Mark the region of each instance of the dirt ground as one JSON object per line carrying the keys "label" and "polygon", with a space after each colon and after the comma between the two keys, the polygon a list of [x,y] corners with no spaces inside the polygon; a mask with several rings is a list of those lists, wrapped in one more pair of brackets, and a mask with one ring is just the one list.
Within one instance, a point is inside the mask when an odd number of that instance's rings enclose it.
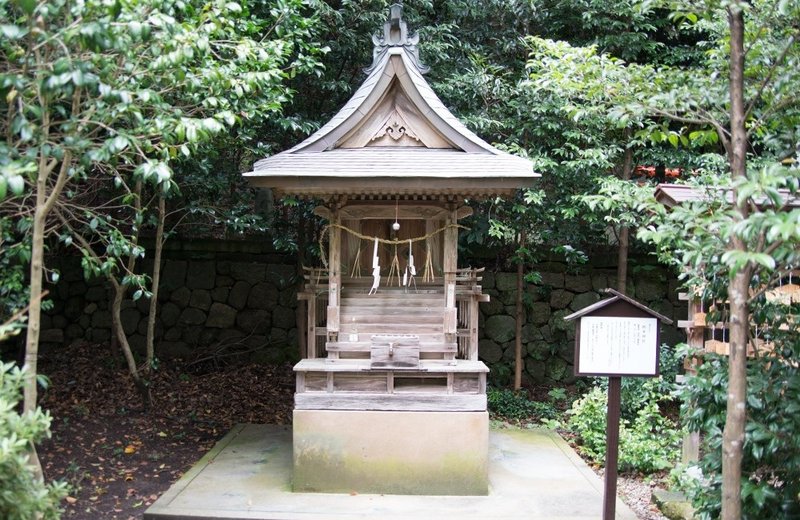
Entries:
{"label": "dirt ground", "polygon": [[63,519],[120,519],[141,518],[146,508],[199,459],[236,423],[245,422],[284,424],[291,422],[294,381],[290,365],[276,367],[257,365],[218,367],[208,373],[183,371],[181,362],[159,368],[152,382],[155,404],[149,413],[143,413],[140,399],[116,353],[110,354],[107,346],[80,344],[51,353],[40,361],[40,373],[50,377],[50,388],[41,394],[40,404],[53,415],[52,438],[41,446],[39,451],[46,479],[65,479],[73,488],[65,501]]}

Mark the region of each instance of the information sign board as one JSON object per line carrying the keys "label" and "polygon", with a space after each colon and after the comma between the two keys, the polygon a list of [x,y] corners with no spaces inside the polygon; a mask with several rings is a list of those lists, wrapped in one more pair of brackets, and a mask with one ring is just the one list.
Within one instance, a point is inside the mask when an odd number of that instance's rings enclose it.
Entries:
{"label": "information sign board", "polygon": [[658,376],[658,332],[659,324],[657,318],[639,317],[582,316],[580,320],[576,367],[576,375],[609,376]]}

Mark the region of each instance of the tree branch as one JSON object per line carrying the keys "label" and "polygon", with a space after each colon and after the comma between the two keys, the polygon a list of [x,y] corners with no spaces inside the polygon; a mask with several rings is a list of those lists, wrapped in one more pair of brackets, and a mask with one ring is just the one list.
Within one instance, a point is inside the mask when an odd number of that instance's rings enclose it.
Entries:
{"label": "tree branch", "polygon": [[747,109],[746,107],[744,118],[747,119],[752,111],[755,105],[761,97],[765,89],[772,79],[776,69],[784,60],[789,50],[793,45],[795,41],[795,34],[792,34],[787,43],[776,60],[772,64],[766,76],[762,81],[756,93],[753,97],[747,104]]}
{"label": "tree branch", "polygon": [[794,96],[790,96],[771,104],[758,119],[754,120],[747,133],[748,137],[758,128],[761,127],[766,117],[778,111],[796,104],[800,103],[800,97]]}

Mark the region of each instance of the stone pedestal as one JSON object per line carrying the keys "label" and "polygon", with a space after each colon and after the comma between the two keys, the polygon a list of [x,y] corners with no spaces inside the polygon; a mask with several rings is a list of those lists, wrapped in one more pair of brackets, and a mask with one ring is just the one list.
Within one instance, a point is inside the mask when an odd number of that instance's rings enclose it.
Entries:
{"label": "stone pedestal", "polygon": [[315,492],[420,495],[488,495],[488,412],[436,412],[295,410],[293,426],[293,490],[297,492]]}

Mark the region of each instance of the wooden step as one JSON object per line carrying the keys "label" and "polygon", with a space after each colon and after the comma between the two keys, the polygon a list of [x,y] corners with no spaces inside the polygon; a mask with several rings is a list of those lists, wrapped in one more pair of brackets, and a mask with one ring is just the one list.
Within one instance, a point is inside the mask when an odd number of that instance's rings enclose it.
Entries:
{"label": "wooden step", "polygon": [[413,289],[409,291],[397,290],[399,291],[388,291],[379,289],[377,293],[371,294],[367,292],[342,291],[342,298],[366,298],[370,299],[393,298],[435,298],[444,296],[442,291],[414,291]]}
{"label": "wooden step", "polygon": [[338,332],[347,334],[352,333],[366,334],[364,333],[383,334],[443,334],[443,327],[442,323],[431,324],[421,323],[399,323],[395,324],[389,323],[362,323],[341,321]]}
{"label": "wooden step", "polygon": [[[370,341],[360,341],[356,342],[340,341],[335,342],[326,342],[326,349],[330,352],[369,352],[372,344]],[[457,351],[457,343],[453,342],[420,342],[420,352],[432,352],[448,353]]]}
{"label": "wooden step", "polygon": [[341,305],[362,306],[377,306],[402,305],[411,307],[426,306],[444,306],[444,297],[430,298],[374,298],[346,297],[341,299]]}
{"label": "wooden step", "polygon": [[384,313],[388,315],[397,315],[410,314],[419,315],[432,314],[443,315],[444,311],[444,306],[428,305],[407,305],[403,304],[391,305],[353,305],[345,304],[339,307],[340,313],[344,312],[372,314],[377,313]]}
{"label": "wooden step", "polygon": [[360,324],[382,324],[391,325],[400,324],[404,325],[409,324],[431,325],[438,324],[442,326],[443,320],[443,316],[430,314],[422,315],[389,315],[381,313],[369,314],[355,314],[342,312],[340,315],[340,326],[345,323]]}
{"label": "wooden step", "polygon": [[[369,360],[330,360],[322,358],[315,359],[303,359],[294,366],[294,372],[374,372],[369,370]],[[457,360],[456,364],[440,360],[422,360],[420,364],[419,372],[436,373],[488,373],[489,369],[482,361],[462,360]]]}
{"label": "wooden step", "polygon": [[[359,329],[358,332],[354,332],[340,333],[338,343],[370,343],[372,334],[373,335],[377,333]],[[427,333],[410,332],[420,337],[420,344],[427,344],[448,343],[445,341],[444,334],[441,329],[437,332]],[[389,333],[401,333],[405,334],[407,332],[391,332]],[[379,334],[384,334],[384,332],[380,332]]]}

